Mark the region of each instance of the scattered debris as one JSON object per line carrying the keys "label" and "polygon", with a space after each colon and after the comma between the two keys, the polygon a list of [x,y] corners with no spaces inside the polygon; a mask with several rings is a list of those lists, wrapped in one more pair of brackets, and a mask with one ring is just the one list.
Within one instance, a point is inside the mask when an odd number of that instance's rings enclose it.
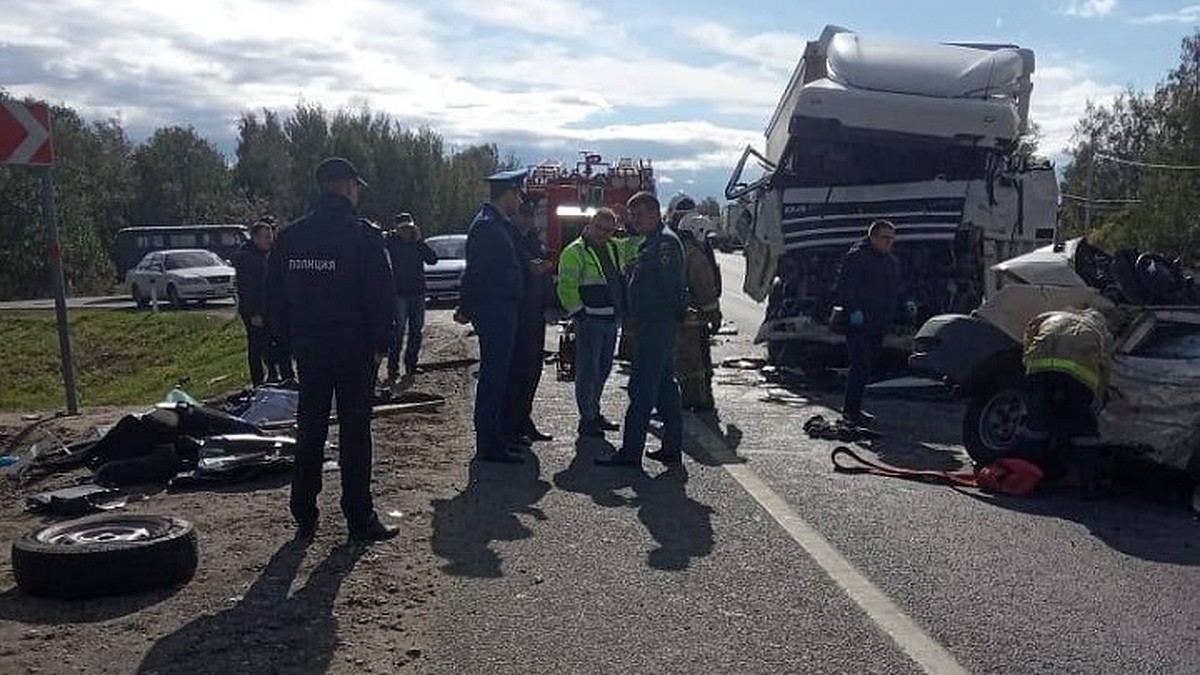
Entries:
{"label": "scattered debris", "polygon": [[811,400],[807,397],[796,394],[786,389],[776,388],[770,388],[760,399],[761,401],[787,405],[806,406],[811,404]]}
{"label": "scattered debris", "polygon": [[744,370],[759,370],[764,368],[767,364],[766,360],[761,358],[739,357],[734,358],[728,358],[721,362],[721,367],[726,368]]}
{"label": "scattered debris", "polygon": [[857,426],[849,423],[842,418],[832,423],[821,415],[815,415],[807,420],[804,425],[804,429],[809,438],[846,442],[872,440],[882,437],[879,433],[864,427]]}

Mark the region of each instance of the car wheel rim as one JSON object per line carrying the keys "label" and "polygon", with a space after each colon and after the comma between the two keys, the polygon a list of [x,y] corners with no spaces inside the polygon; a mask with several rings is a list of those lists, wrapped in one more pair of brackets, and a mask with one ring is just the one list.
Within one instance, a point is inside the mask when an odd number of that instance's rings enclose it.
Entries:
{"label": "car wheel rim", "polygon": [[122,542],[148,541],[165,535],[171,526],[167,522],[132,517],[95,523],[64,524],[60,526],[48,528],[38,533],[37,538],[41,542],[55,545],[68,546]]}
{"label": "car wheel rim", "polygon": [[1020,393],[1014,390],[997,393],[986,403],[980,416],[979,429],[980,438],[987,447],[1000,450],[1010,448],[1016,444],[1019,434],[1021,421],[1025,412],[1024,400]]}

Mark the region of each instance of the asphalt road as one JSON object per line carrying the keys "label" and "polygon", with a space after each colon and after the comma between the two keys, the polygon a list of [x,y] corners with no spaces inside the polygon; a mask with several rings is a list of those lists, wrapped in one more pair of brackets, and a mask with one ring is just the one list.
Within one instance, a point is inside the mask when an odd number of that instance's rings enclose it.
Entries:
{"label": "asphalt road", "polygon": [[[666,472],[650,461],[644,473],[597,469],[589,461],[599,447],[575,441],[572,390],[547,368],[535,410],[540,423],[558,439],[537,449],[539,463],[513,467],[476,466],[457,498],[435,506],[442,518],[433,547],[446,561],[445,611],[435,631],[442,641],[430,656],[437,672],[766,672],[1195,673],[1200,650],[1200,526],[1185,508],[1131,498],[1084,503],[1068,492],[1007,500],[888,478],[833,473],[828,456],[835,443],[806,438],[803,421],[839,403],[838,382],[782,387],[752,370],[718,369],[716,419],[687,418],[689,456],[682,471]],[[960,403],[867,399],[883,435],[862,454],[909,467],[961,467]],[[724,277],[723,313],[739,330],[717,346],[716,357],[761,356],[763,349],[750,344],[763,308],[740,294],[740,259],[721,255]],[[625,405],[624,374],[616,374],[605,393],[605,412],[616,419]]]}

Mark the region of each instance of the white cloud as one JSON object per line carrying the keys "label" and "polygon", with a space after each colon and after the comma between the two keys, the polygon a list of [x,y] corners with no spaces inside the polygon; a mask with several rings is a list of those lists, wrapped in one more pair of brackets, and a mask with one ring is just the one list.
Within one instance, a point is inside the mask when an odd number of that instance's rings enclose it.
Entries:
{"label": "white cloud", "polygon": [[790,72],[803,55],[806,41],[803,37],[794,33],[782,33],[772,32],[749,35],[739,35],[724,25],[711,22],[706,22],[684,30],[685,35],[696,40],[706,47],[722,54],[754,62],[765,67],[784,72]]}
{"label": "white cloud", "polygon": [[461,14],[478,22],[507,29],[548,36],[571,36],[596,35],[603,31],[596,31],[603,18],[600,12],[584,3],[573,0],[508,0],[484,3],[477,0],[453,0],[450,5]]}
{"label": "white cloud", "polygon": [[1033,75],[1034,87],[1032,95],[1030,117],[1039,125],[1042,135],[1038,151],[1048,156],[1059,155],[1068,148],[1077,121],[1082,115],[1089,101],[1100,103],[1108,102],[1124,89],[1115,84],[1098,81],[1094,76],[1090,66],[1077,62],[1056,65],[1039,66]]}
{"label": "white cloud", "polygon": [[1117,0],[1072,0],[1071,4],[1064,10],[1067,15],[1089,18],[1110,15],[1116,8],[1117,4]]}
{"label": "white cloud", "polygon": [[1200,23],[1200,5],[1192,5],[1181,8],[1175,12],[1165,13],[1158,13],[1132,18],[1130,22],[1136,24],[1144,24],[1148,25],[1169,23],[1192,24]]}

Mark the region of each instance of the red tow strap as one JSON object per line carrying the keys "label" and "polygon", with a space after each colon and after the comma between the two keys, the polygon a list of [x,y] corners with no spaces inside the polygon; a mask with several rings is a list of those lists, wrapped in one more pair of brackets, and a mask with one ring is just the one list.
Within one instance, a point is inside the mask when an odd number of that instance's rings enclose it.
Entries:
{"label": "red tow strap", "polygon": [[[836,472],[851,474],[870,474],[886,476],[927,483],[964,487],[977,488],[981,487],[974,471],[953,471],[921,470],[903,468],[864,459],[846,446],[838,446],[832,451],[831,458]],[[856,465],[839,462],[839,458],[858,463]]]}

